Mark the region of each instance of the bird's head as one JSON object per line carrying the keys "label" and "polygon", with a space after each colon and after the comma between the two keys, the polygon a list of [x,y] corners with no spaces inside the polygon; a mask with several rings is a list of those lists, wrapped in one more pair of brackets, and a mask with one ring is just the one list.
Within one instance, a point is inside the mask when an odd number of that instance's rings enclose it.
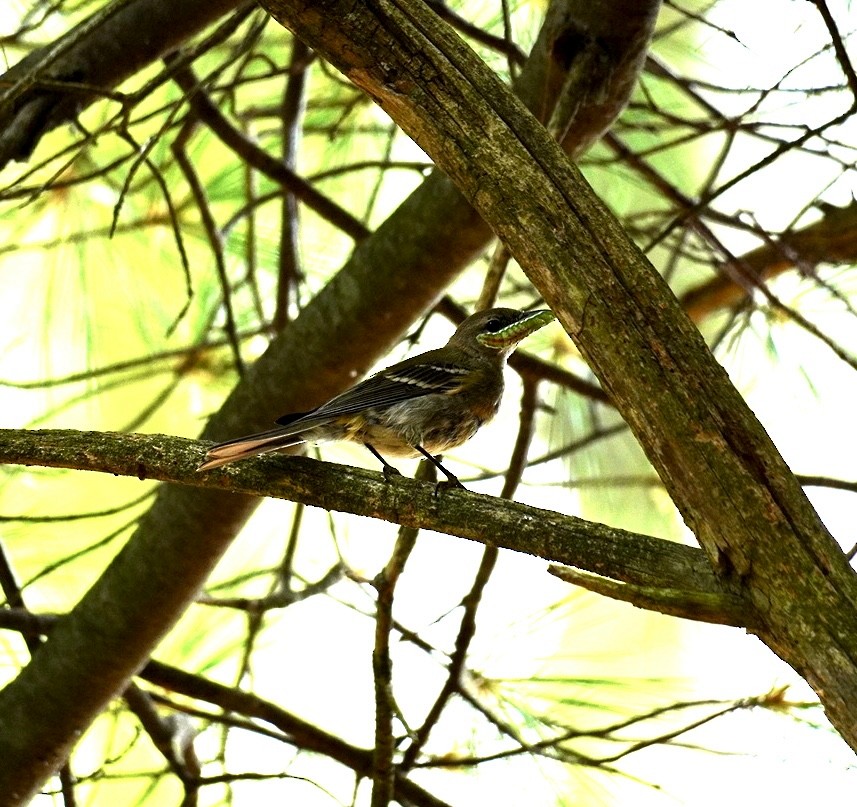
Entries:
{"label": "bird's head", "polygon": [[507,357],[519,342],[554,319],[554,314],[550,310],[520,311],[508,308],[494,308],[474,314],[463,321],[451,338],[448,344],[470,350],[476,349],[479,353]]}

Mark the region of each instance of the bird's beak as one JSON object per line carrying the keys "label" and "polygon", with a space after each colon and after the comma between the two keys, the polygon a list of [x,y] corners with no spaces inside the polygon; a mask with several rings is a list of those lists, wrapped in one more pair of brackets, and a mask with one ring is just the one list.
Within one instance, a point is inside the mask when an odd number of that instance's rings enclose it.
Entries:
{"label": "bird's beak", "polygon": [[492,333],[479,333],[476,338],[482,344],[488,347],[500,350],[507,350],[528,336],[554,320],[556,316],[549,310],[538,310],[534,311],[522,312],[520,318],[511,324],[500,330]]}

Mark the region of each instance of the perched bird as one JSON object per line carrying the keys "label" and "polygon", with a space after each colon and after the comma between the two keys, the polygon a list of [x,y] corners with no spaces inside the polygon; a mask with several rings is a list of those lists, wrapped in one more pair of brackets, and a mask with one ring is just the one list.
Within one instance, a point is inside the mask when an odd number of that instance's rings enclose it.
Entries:
{"label": "perched bird", "polygon": [[346,440],[362,443],[382,463],[385,475],[400,473],[385,460],[385,455],[426,457],[456,486],[461,482],[434,457],[469,440],[498,410],[504,386],[503,366],[518,342],[553,320],[555,315],[546,310],[522,312],[507,308],[497,308],[474,314],[463,321],[444,347],[411,357],[369,377],[311,411],[279,417],[279,428],[231,440],[211,447],[198,470],[203,471],[255,455],[281,450],[300,443]]}

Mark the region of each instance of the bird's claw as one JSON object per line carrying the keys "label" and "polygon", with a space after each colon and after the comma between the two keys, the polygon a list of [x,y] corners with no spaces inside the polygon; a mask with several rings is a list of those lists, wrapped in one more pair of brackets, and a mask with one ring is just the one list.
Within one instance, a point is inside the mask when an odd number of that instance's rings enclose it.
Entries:
{"label": "bird's claw", "polygon": [[465,486],[460,481],[457,477],[450,475],[447,479],[439,481],[435,485],[434,497],[439,497],[441,490],[452,490],[457,489],[466,490]]}
{"label": "bird's claw", "polygon": [[382,471],[384,477],[387,482],[392,482],[395,477],[401,477],[402,475],[400,471],[393,466],[389,465],[384,465]]}

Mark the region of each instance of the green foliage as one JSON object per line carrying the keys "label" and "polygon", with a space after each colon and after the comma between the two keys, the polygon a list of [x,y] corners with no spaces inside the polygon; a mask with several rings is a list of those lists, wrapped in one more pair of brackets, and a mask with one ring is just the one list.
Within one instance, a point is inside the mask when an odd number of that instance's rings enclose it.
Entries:
{"label": "green foliage", "polygon": [[[350,256],[355,241],[315,207],[302,203],[294,232],[298,266],[285,267],[283,187],[214,134],[175,82],[175,65],[156,62],[41,140],[28,163],[6,165],[0,179],[0,426],[156,432],[194,437],[284,321],[293,320]],[[733,2],[666,8],[641,85],[611,134],[581,160],[587,176],[681,296],[717,276],[739,291],[722,310],[713,295],[697,319],[719,357],[745,390],[796,471],[853,477],[854,355],[831,346],[854,344],[853,280],[824,262],[848,265],[848,258],[795,254],[786,236],[820,221],[853,192],[853,119],[841,111],[851,100],[829,42],[810,6],[777,10],[807,27],[791,60],[746,77],[720,73],[728,59],[775,59],[759,40],[762,16]],[[728,734],[698,734],[697,729],[719,713],[780,708],[772,699],[747,699],[795,676],[770,662],[743,680],[687,659],[707,630],[571,591],[529,558],[503,557],[484,592],[472,594],[482,551],[449,537],[421,536],[396,594],[392,681],[398,749],[403,752],[448,676],[468,595],[479,605],[476,634],[451,702],[419,757],[419,783],[453,804],[613,804],[631,781],[639,804],[655,803],[640,779],[687,794],[692,776],[706,777],[707,756],[683,754],[689,777],[668,772],[675,738],[730,750]],[[373,648],[378,574],[396,537],[391,527],[268,501],[254,514],[196,602],[158,649],[157,660],[259,696],[360,748],[373,747]],[[250,145],[280,159],[292,137],[296,142],[295,174],[372,231],[424,180],[429,160],[364,96],[320,59],[294,66],[290,35],[256,9],[221,39],[211,29],[183,45],[199,85]],[[0,477],[0,544],[28,609],[39,614],[68,612],[102,572],[149,504],[150,483],[7,467]],[[609,406],[542,380],[533,442],[518,499],[637,531],[685,541],[688,533],[637,445]],[[202,773],[199,804],[301,803],[370,803],[360,776],[270,724],[154,685],[143,684],[160,715],[190,719]],[[71,759],[80,804],[179,804],[189,791],[141,723],[120,698],[90,729]],[[498,421],[451,458],[471,488],[499,494],[519,424],[520,383],[513,377]],[[1,40],[9,63],[78,25],[98,4],[35,4],[45,18],[15,7],[22,27]],[[458,3],[454,12],[491,36],[469,42],[505,78],[519,69],[513,52],[503,52],[504,22],[499,5]],[[776,734],[790,738],[772,756],[841,754],[803,726],[777,721],[735,747],[760,753]],[[544,362],[593,383],[584,362],[557,327],[526,345]],[[529,49],[541,22],[542,5],[524,2],[508,10],[515,49]],[[447,309],[474,306],[487,271],[483,254],[451,288]],[[540,301],[513,263],[500,283],[499,302],[520,308]],[[31,652],[15,634],[3,632],[0,653],[3,683],[14,677]],[[283,93],[305,66],[307,84],[299,114],[283,113]],[[450,328],[432,316],[414,341],[422,348],[442,342]],[[321,457],[357,464],[371,461],[349,447],[323,448]],[[769,263],[751,272],[735,257],[770,248]],[[831,524],[842,524],[843,498],[833,496],[821,509]],[[749,659],[746,643],[717,635],[725,652]],[[196,198],[176,153],[185,155],[204,194]],[[625,758],[660,754],[650,774]],[[790,286],[766,285],[767,278],[793,267]],[[724,799],[737,793],[720,782],[712,788]],[[852,544],[851,523],[836,536]],[[776,798],[788,802],[788,778]]]}

